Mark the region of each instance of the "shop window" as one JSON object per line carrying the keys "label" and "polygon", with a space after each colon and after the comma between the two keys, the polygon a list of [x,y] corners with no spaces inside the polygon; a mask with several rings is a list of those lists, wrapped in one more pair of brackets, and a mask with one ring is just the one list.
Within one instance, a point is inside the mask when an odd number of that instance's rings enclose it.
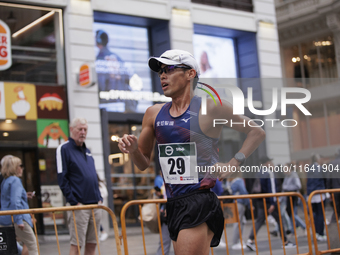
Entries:
{"label": "shop window", "polygon": [[[123,136],[125,134],[132,134],[139,137],[141,130],[141,125],[113,124],[109,124],[110,148],[109,162],[111,167],[111,179],[113,195],[114,208],[116,215],[120,215],[121,208],[128,201],[136,199],[147,199],[150,194],[150,190],[154,188],[155,170],[155,166],[152,158],[150,166],[144,171],[139,170],[132,162],[128,154],[122,154],[118,147],[118,138]],[[135,215],[132,209],[126,213],[128,221],[135,222]]]}
{"label": "shop window", "polygon": [[[99,85],[100,108],[107,113],[107,121],[101,125],[109,125],[110,147],[109,163],[111,168],[104,171],[110,171],[111,180],[107,179],[107,183],[112,183],[111,189],[113,193],[114,212],[119,216],[122,206],[129,200],[147,198],[154,186],[154,179],[156,175],[156,164],[152,158],[149,169],[141,172],[133,163],[127,154],[122,154],[118,148],[116,139],[126,134],[134,134],[138,137],[141,130],[142,117],[148,107],[155,103],[169,101],[163,95],[162,89],[158,75],[148,68],[147,61],[150,56],[159,56],[165,51],[170,49],[169,22],[165,20],[161,20],[139,17],[100,12],[94,12],[94,27],[93,34],[96,45],[94,50],[97,58],[96,68]],[[127,212],[126,217],[129,222],[138,222],[138,207],[130,207]],[[100,48],[102,43],[107,43],[107,50],[111,52],[105,56],[101,55]],[[103,95],[108,95],[108,93],[115,94],[117,98],[104,99]],[[115,84],[115,75],[121,80]],[[147,99],[138,97],[147,95]]]}
{"label": "shop window", "polygon": [[[253,89],[253,101],[262,101],[262,93],[259,69],[257,50],[256,37],[255,33],[205,25],[198,24],[194,24],[193,44],[195,57],[200,64],[201,71],[200,80],[214,86],[215,81],[219,86],[221,83],[228,84],[236,84],[243,92],[246,99],[247,97],[247,90],[250,85]],[[234,134],[233,132],[223,132],[220,142],[220,157],[223,161],[231,155],[234,155],[243,142],[244,138]],[[223,99],[228,99],[227,93],[222,89],[216,89]],[[251,163],[257,164],[257,158]],[[248,110],[246,108],[246,115],[250,115]],[[261,150],[266,148],[262,147],[258,152]]]}
{"label": "shop window", "polygon": [[[96,43],[95,53],[96,55],[96,69],[98,80],[98,86],[100,93],[100,108],[104,108],[108,111],[113,112],[137,112],[141,113],[145,112],[148,107],[152,105],[152,101],[138,98],[141,93],[152,93],[152,84],[151,75],[147,63],[149,56],[149,49],[148,32],[147,28],[136,27],[116,24],[108,24],[95,22],[93,26],[95,35]],[[103,94],[116,93],[118,97],[107,99]]]}
{"label": "shop window", "polygon": [[62,44],[62,24],[61,9],[41,8],[23,5],[23,6],[6,4],[6,7],[0,3],[1,20],[7,24],[10,30],[10,35],[12,54],[12,64],[8,69],[0,71],[0,80],[5,81],[24,82],[33,83],[36,85],[65,85],[64,62]]}
{"label": "shop window", "polygon": [[340,135],[339,131],[340,121],[340,100],[331,100],[326,103],[328,116],[327,117],[328,126],[329,130],[329,135],[330,145],[339,145],[340,143]]}
{"label": "shop window", "polygon": [[[331,36],[313,40],[308,42],[304,42],[285,49],[284,50],[285,73],[287,78],[294,78],[295,84],[290,84],[293,86],[304,87],[309,88],[317,86],[321,86],[332,81],[332,78],[337,78],[338,76],[336,66],[335,51],[333,37]],[[320,78],[322,78],[322,83],[320,79]]]}
{"label": "shop window", "polygon": [[199,77],[202,78],[237,78],[237,72],[235,55],[234,40],[231,38],[219,37],[215,36],[198,34],[194,34],[193,37],[194,51],[195,59],[197,59],[199,63],[201,73]]}
{"label": "shop window", "polygon": [[333,36],[327,36],[329,37],[324,37],[314,42],[314,44],[319,50],[320,54],[320,58],[319,63],[320,61],[320,67],[322,75],[322,78],[336,78],[338,77],[336,64],[335,53],[334,43]]}
{"label": "shop window", "polygon": [[144,113],[148,107],[152,105],[156,102],[166,102],[170,100],[164,96],[159,83],[159,78],[154,76],[151,72],[147,64],[148,59],[153,52],[156,55],[170,48],[169,41],[165,43],[163,41],[170,37],[166,34],[168,23],[163,21],[112,14],[95,12],[94,15],[95,21],[93,27],[94,38],[96,43],[95,51],[96,59],[96,71],[98,79],[98,83],[100,103],[100,108],[104,109],[108,112],[123,113]]}

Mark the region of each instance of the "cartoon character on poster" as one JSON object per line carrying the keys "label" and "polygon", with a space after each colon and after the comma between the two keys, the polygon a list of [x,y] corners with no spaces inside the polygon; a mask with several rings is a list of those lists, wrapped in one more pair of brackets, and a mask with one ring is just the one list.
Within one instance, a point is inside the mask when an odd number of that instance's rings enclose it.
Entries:
{"label": "cartoon character on poster", "polygon": [[8,83],[4,83],[6,100],[5,103],[6,114],[6,118],[15,119],[37,120],[37,115],[36,98],[35,87],[33,84],[13,83]]}
{"label": "cartoon character on poster", "polygon": [[15,114],[16,114],[18,119],[25,119],[26,114],[27,114],[31,107],[30,103],[28,102],[26,97],[24,93],[24,87],[22,86],[18,86],[14,88],[14,92],[17,93],[17,98],[19,99],[12,104],[12,109]]}
{"label": "cartoon character on poster", "polygon": [[39,147],[52,148],[57,148],[59,145],[68,140],[68,122],[65,120],[60,120],[42,119],[38,119],[37,122],[38,144]]}

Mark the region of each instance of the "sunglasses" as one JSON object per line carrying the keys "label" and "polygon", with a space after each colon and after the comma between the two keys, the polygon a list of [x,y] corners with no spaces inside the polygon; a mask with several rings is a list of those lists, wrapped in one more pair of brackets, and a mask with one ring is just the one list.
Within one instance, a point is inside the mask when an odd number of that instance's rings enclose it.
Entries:
{"label": "sunglasses", "polygon": [[159,69],[158,74],[159,78],[161,76],[164,71],[165,74],[169,74],[173,73],[176,68],[188,69],[188,70],[193,68],[186,66],[172,65],[168,65],[164,67]]}

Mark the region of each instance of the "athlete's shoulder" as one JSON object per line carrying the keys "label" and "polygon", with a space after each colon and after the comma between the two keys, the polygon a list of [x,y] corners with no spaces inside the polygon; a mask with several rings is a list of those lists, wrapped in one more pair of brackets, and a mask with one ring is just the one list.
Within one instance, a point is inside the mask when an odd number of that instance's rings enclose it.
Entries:
{"label": "athlete's shoulder", "polygon": [[165,104],[166,103],[158,103],[160,104],[155,104],[152,106],[148,107],[145,113],[145,115],[156,116]]}
{"label": "athlete's shoulder", "polygon": [[157,116],[161,109],[164,105],[164,103],[160,103],[162,104],[156,104],[152,106],[148,107],[144,115],[143,119],[143,123],[148,125],[153,126],[153,124]]}

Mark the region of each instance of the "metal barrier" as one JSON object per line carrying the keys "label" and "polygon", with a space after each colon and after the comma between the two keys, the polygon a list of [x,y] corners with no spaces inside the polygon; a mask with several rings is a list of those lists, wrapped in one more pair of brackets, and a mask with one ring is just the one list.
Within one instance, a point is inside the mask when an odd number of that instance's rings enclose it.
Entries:
{"label": "metal barrier", "polygon": [[76,224],[76,220],[74,211],[81,210],[92,210],[92,216],[94,220],[98,252],[99,255],[101,255],[98,236],[98,232],[96,228],[96,224],[94,214],[94,209],[102,209],[107,211],[111,217],[113,223],[115,239],[116,243],[117,250],[117,254],[120,255],[122,254],[120,243],[118,226],[117,222],[116,217],[110,208],[102,205],[81,205],[77,206],[66,206],[62,207],[44,208],[28,209],[24,210],[20,210],[0,211],[0,216],[5,215],[11,215],[12,221],[14,223],[13,215],[22,214],[32,214],[32,222],[34,226],[34,230],[36,238],[38,250],[39,255],[40,255],[40,251],[37,233],[35,214],[46,213],[52,213],[53,217],[55,234],[56,236],[57,243],[59,255],[61,254],[57,228],[55,217],[55,212],[68,211],[72,211],[75,227],[77,239],[77,243],[79,254],[80,255],[80,250]]}
{"label": "metal barrier", "polygon": [[[229,218],[225,218],[225,222],[224,229],[226,245],[226,253],[229,255],[226,227],[225,228],[225,224],[237,222],[239,225],[239,229],[240,237],[242,237],[239,217],[237,207],[237,199],[250,199],[250,203],[251,209],[253,206],[253,199],[261,199],[263,200],[266,223],[267,227],[268,241],[270,250],[270,254],[272,255],[272,251],[269,228],[269,224],[267,218],[268,215],[266,202],[266,198],[275,197],[277,198],[282,197],[289,197],[289,201],[293,212],[293,206],[292,197],[296,196],[300,198],[302,202],[304,212],[304,216],[306,224],[306,229],[309,229],[310,224],[308,218],[307,206],[305,201],[303,197],[300,193],[292,192],[284,192],[286,193],[266,194],[260,194],[228,196],[222,196],[218,197],[221,203],[222,208],[228,207],[232,209],[229,210],[234,210],[234,215],[236,215],[237,219],[236,221]],[[144,252],[145,255],[147,254],[146,247],[144,227],[143,220],[142,209],[142,205],[146,204],[155,203],[158,211],[159,212],[159,203],[166,203],[166,199],[149,199],[147,200],[133,200],[126,203],[123,207],[121,213],[121,220],[122,236],[124,247],[124,251],[125,255],[128,255],[128,247],[126,231],[126,222],[125,215],[128,208],[133,205],[139,205],[139,210]],[[301,255],[312,255],[312,246],[310,233],[311,232],[307,231],[308,249],[308,253],[301,253]],[[297,254],[300,254],[299,251],[298,239],[297,239],[294,213],[292,213],[292,217],[294,228]],[[276,199],[277,207],[280,220],[281,232],[281,236],[283,236],[283,230],[281,217],[280,204],[279,199]],[[258,255],[258,247],[257,240],[256,231],[254,231],[254,235],[256,250],[256,254]],[[161,243],[162,253],[164,254],[163,240],[161,230],[159,233]],[[234,199],[235,202],[230,204],[224,204],[223,201],[225,199]],[[254,230],[255,228],[255,224],[254,213],[252,209],[251,212],[252,224]],[[161,229],[160,215],[158,212],[157,216],[158,228]],[[286,254],[284,242],[283,240],[282,243],[284,254]],[[243,245],[241,242],[242,251],[242,255],[244,255]],[[211,250],[212,254],[214,254],[213,248]]]}
{"label": "metal barrier", "polygon": [[[312,229],[313,239],[315,249],[315,253],[316,255],[334,252],[339,252],[340,248],[331,249],[330,238],[329,232],[328,230],[328,226],[326,222],[325,207],[324,202],[321,202],[323,217],[326,233],[327,238],[328,250],[325,250],[321,251],[318,246],[315,226],[314,221],[314,217],[312,204],[312,200],[313,196],[320,194],[320,201],[323,201],[323,194],[329,193],[331,196],[333,204],[334,211],[334,215],[336,220],[339,239],[340,242],[340,232],[339,221],[336,203],[335,201],[334,194],[340,192],[340,189],[328,189],[326,190],[318,190],[314,191],[309,195],[308,200],[308,204],[309,210]],[[340,201],[337,202],[340,203]]]}
{"label": "metal barrier", "polygon": [[[146,249],[145,240],[145,236],[143,220],[142,209],[142,205],[146,204],[155,203],[156,205],[157,210],[159,213],[159,204],[162,203],[166,203],[167,199],[150,199],[146,200],[133,200],[126,203],[123,207],[121,211],[121,219],[120,217],[122,232],[122,236],[124,248],[124,254],[127,255],[128,253],[127,235],[126,232],[126,220],[125,218],[126,212],[128,208],[129,207],[133,205],[138,205],[139,207],[139,212],[141,224],[142,236],[143,240],[144,254],[147,254]],[[161,230],[159,231],[161,243],[162,250],[162,254],[164,255],[163,239]],[[160,213],[157,214],[158,228],[159,229],[161,229],[161,225],[160,214]]]}

